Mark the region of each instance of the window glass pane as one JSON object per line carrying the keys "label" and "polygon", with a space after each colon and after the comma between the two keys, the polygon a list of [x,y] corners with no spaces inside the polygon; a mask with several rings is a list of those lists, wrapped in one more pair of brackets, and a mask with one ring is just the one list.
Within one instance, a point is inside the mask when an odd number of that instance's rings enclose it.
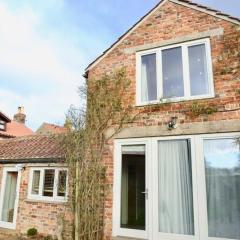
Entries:
{"label": "window glass pane", "polygon": [[66,187],[67,175],[67,171],[65,170],[61,170],[60,172],[59,170],[58,181],[58,185],[57,196],[62,196],[63,198],[66,194]]}
{"label": "window glass pane", "polygon": [[43,192],[43,196],[48,196],[52,197],[53,196],[54,180],[55,170],[53,169],[48,169],[44,171],[45,175],[44,173],[44,179]]}
{"label": "window glass pane", "polygon": [[141,99],[143,102],[155,100],[157,99],[157,92],[156,65],[156,54],[150,54],[141,57]]}
{"label": "window glass pane", "polygon": [[1,130],[5,130],[5,122],[1,120],[0,121],[0,128]]}
{"label": "window glass pane", "polygon": [[194,235],[194,219],[193,202],[192,179],[192,172],[190,148],[190,142],[187,140],[175,140],[171,141],[158,141],[158,175],[159,177],[158,188],[159,206],[158,204],[159,218],[159,232],[168,233],[190,235]]}
{"label": "window glass pane", "polygon": [[214,140],[204,140],[204,153],[205,163],[206,181],[207,199],[208,221],[208,231],[209,237],[225,238],[230,239],[240,239],[240,151],[239,147],[234,139],[218,139]]}
{"label": "window glass pane", "polygon": [[208,94],[209,92],[208,72],[207,68],[207,64],[206,53],[205,44],[201,44],[201,45],[192,46],[188,48],[189,58],[190,84],[191,92],[191,96]]}
{"label": "window glass pane", "polygon": [[162,51],[162,61],[163,81],[163,98],[181,97],[184,96],[184,92],[183,73],[182,54],[182,50],[180,46],[176,48],[168,49]]}
{"label": "window glass pane", "polygon": [[7,172],[5,187],[3,201],[1,217],[0,221],[6,222],[13,223],[14,218],[15,204],[16,197],[17,183],[18,173],[9,171],[10,172]]}
{"label": "window glass pane", "polygon": [[121,189],[121,228],[145,230],[145,173],[145,145],[139,145],[135,146],[122,146],[122,166]]}
{"label": "window glass pane", "polygon": [[32,187],[31,193],[36,195],[39,194],[39,190],[40,176],[40,172],[38,169],[37,171],[33,171]]}

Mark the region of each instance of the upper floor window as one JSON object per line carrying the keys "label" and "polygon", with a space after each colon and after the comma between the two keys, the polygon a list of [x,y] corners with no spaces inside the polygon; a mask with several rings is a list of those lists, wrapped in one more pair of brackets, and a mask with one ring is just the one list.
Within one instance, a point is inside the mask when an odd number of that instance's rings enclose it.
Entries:
{"label": "upper floor window", "polygon": [[57,168],[33,168],[30,172],[30,180],[29,184],[28,195],[29,199],[43,200],[58,201],[66,201],[67,193],[67,169]]}
{"label": "upper floor window", "polygon": [[209,39],[205,39],[201,40],[193,41],[150,50],[137,53],[137,104],[157,103],[161,100],[169,100],[174,101],[196,99],[214,97],[213,77],[212,70],[210,43]]}
{"label": "upper floor window", "polygon": [[2,120],[0,120],[0,131],[5,131],[6,129],[6,122]]}

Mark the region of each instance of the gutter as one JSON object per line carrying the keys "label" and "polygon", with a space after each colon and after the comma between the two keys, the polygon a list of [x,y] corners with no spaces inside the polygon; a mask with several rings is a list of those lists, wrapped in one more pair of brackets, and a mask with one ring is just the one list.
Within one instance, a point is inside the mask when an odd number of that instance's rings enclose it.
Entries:
{"label": "gutter", "polygon": [[4,164],[17,163],[60,163],[64,162],[64,158],[32,158],[28,159],[30,158],[25,158],[23,159],[0,159],[0,164]]}

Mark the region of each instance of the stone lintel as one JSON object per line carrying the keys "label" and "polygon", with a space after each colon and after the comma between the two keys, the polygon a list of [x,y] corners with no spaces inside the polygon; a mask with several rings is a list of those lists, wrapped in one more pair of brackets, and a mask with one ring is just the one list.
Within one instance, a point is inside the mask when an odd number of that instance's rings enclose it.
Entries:
{"label": "stone lintel", "polygon": [[168,136],[189,135],[219,133],[236,132],[240,132],[240,120],[220,120],[222,121],[201,122],[178,124],[176,129],[170,130],[168,130],[167,126],[156,126],[130,127],[122,129],[114,138],[117,139],[132,138],[155,137]]}
{"label": "stone lintel", "polygon": [[214,29],[202,32],[199,32],[183,36],[168,40],[164,40],[160,42],[146,44],[129,48],[127,48],[123,50],[125,54],[132,54],[139,51],[147,50],[155,48],[162,47],[169,45],[175,44],[188,41],[191,41],[203,38],[210,37],[219,36],[223,35],[224,31],[223,28],[218,28]]}

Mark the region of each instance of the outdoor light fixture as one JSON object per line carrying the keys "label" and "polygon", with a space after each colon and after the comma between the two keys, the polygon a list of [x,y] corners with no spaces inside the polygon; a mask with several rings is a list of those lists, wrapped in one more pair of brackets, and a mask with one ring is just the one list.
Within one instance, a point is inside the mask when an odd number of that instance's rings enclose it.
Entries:
{"label": "outdoor light fixture", "polygon": [[176,125],[177,119],[177,117],[172,117],[171,119],[167,124],[169,130],[172,130],[177,128],[177,123]]}

